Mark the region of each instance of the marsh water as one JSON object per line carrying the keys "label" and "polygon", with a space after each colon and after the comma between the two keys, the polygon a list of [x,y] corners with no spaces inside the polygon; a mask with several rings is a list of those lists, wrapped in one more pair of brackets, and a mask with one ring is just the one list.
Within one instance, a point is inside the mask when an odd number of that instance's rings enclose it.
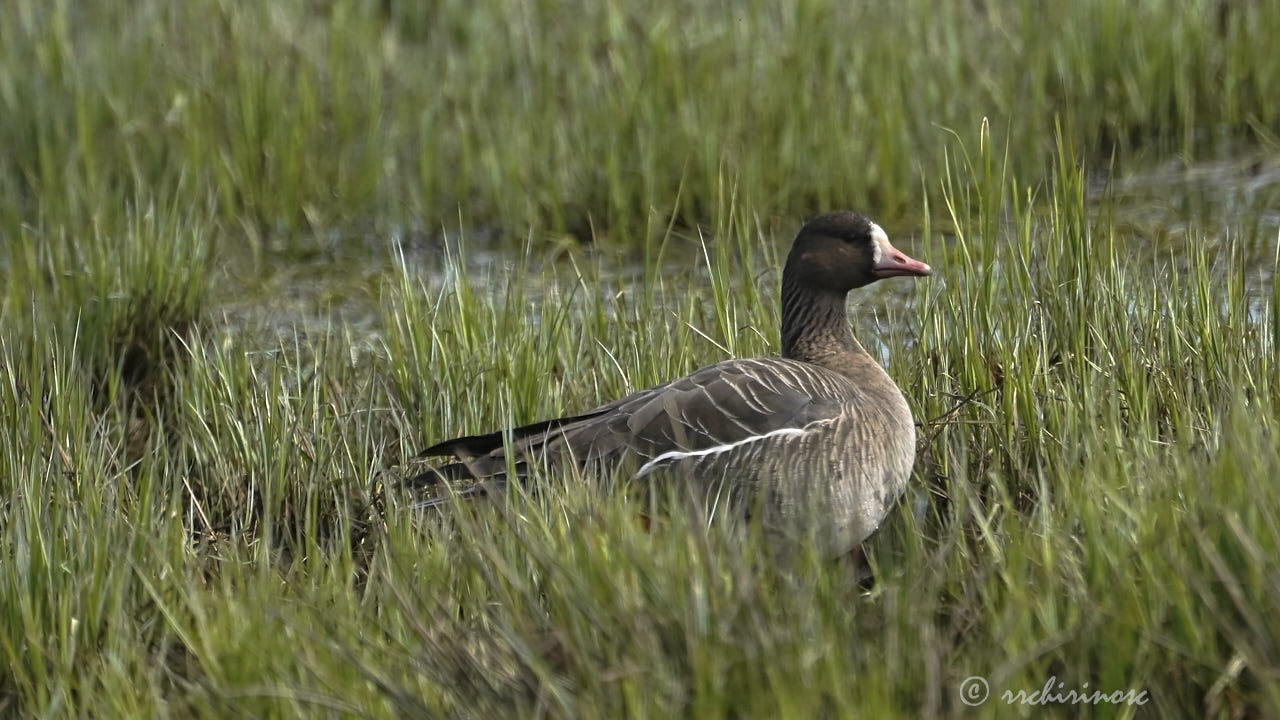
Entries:
{"label": "marsh water", "polygon": [[[266,252],[256,261],[246,257],[225,259],[214,293],[216,312],[227,331],[258,336],[265,350],[298,337],[344,327],[351,333],[354,354],[380,345],[379,297],[385,288],[395,284],[400,267],[429,290],[441,290],[461,278],[497,278],[523,265],[536,280],[528,284],[531,307],[548,287],[547,270],[562,264],[572,272],[571,256],[593,258],[609,269],[605,292],[624,291],[643,277],[643,254],[638,250],[605,243],[594,245],[564,240],[531,247],[528,242],[513,241],[485,228],[442,228],[434,231],[404,227],[384,231],[332,232],[312,251],[300,255],[284,249]],[[1280,154],[1259,151],[1231,158],[1188,165],[1176,158],[1125,173],[1098,170],[1091,173],[1085,202],[1093,215],[1105,214],[1116,228],[1116,246],[1157,266],[1175,264],[1196,243],[1220,252],[1218,269],[1240,271],[1256,312],[1263,307],[1264,289],[1271,286],[1280,235]],[[696,230],[684,230],[682,247],[699,255],[694,263],[670,250],[663,261],[664,275],[687,277],[693,283],[708,282],[699,244],[710,239]],[[891,302],[911,302],[906,288],[882,282],[859,298],[873,312]],[[920,231],[896,231],[894,243],[912,253]],[[945,217],[934,218],[935,233],[947,238]],[[789,238],[774,237],[780,254]]]}

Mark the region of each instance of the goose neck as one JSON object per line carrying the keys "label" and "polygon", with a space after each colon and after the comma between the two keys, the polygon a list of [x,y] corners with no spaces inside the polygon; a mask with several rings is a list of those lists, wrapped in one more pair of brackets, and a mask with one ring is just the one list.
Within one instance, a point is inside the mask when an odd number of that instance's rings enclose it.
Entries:
{"label": "goose neck", "polygon": [[846,308],[846,293],[819,290],[785,278],[782,293],[781,337],[783,357],[820,364],[828,364],[824,360],[835,357],[866,354],[850,330]]}

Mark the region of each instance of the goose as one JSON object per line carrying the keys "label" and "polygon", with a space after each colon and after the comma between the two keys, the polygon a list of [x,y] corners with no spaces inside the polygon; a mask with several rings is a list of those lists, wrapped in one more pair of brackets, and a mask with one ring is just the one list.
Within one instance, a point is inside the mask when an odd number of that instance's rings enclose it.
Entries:
{"label": "goose", "polygon": [[461,496],[489,493],[504,486],[511,468],[521,480],[531,475],[537,463],[618,468],[632,462],[635,478],[656,482],[665,477],[714,496],[745,499],[764,516],[767,531],[816,541],[820,553],[833,558],[853,551],[877,529],[905,490],[915,457],[915,425],[901,389],[853,336],[846,313],[847,293],[888,277],[931,275],[931,268],[894,248],[882,228],[861,214],[846,211],[823,214],[802,225],[784,264],[781,287],[781,356],[725,360],[588,411],[487,434],[450,439],[428,447],[419,457],[445,457],[451,460],[412,479],[420,486],[467,479],[479,482],[417,503],[428,508]]}

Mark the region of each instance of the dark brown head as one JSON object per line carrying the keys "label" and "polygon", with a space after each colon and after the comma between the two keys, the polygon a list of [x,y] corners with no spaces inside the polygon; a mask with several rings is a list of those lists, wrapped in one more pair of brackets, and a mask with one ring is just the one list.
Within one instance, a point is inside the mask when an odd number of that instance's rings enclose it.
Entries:
{"label": "dark brown head", "polygon": [[901,276],[922,276],[932,274],[929,266],[911,258],[894,248],[881,228],[861,214],[846,211],[826,214],[812,219],[803,226],[795,240],[786,262],[783,275],[785,285],[789,278],[815,291],[832,291],[843,294],[886,277]]}

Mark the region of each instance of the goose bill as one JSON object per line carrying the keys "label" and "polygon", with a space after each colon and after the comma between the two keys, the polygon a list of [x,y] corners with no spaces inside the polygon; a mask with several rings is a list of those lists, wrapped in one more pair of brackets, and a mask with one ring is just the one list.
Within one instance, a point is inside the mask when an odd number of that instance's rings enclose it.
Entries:
{"label": "goose bill", "polygon": [[875,245],[872,269],[877,278],[883,278],[897,276],[926,276],[932,273],[931,268],[926,264],[911,258],[893,247],[883,229],[879,225],[872,223],[872,235]]}
{"label": "goose bill", "polygon": [[930,266],[917,260],[913,259],[897,250],[890,247],[887,252],[882,253],[881,259],[873,267],[873,271],[878,278],[883,278],[897,276],[926,276],[932,273]]}

